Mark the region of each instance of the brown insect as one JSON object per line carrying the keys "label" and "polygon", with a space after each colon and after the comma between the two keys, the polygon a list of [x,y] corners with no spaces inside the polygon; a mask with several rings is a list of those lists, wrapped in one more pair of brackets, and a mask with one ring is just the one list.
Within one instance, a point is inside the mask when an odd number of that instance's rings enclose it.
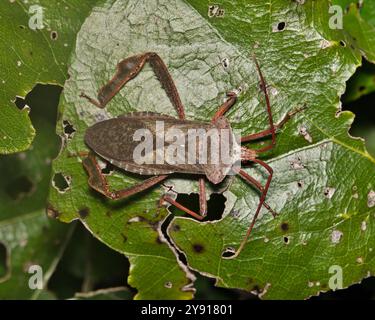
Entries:
{"label": "brown insect", "polygon": [[[96,100],[89,97],[85,93],[80,94],[97,107],[104,108],[108,103],[128,81],[137,76],[145,64],[149,63],[178,113],[178,118],[174,118],[168,115],[148,112],[135,112],[99,122],[88,128],[85,134],[85,141],[92,151],[84,160],[83,164],[89,175],[88,183],[92,188],[111,199],[120,199],[125,198],[147,189],[163,181],[172,173],[185,173],[203,175],[211,182],[215,184],[220,183],[226,176],[226,168],[221,164],[216,165],[200,164],[196,163],[172,165],[167,163],[138,165],[133,158],[133,152],[136,145],[132,138],[136,130],[140,128],[151,128],[151,132],[155,132],[155,121],[163,121],[167,128],[177,126],[186,130],[190,128],[214,128],[219,129],[226,128],[230,129],[230,122],[223,116],[236,102],[237,96],[236,92],[228,92],[226,101],[220,106],[210,122],[203,122],[186,119],[184,109],[174,83],[163,61],[156,53],[149,52],[133,56],[123,60],[117,65],[117,72],[113,78],[100,89]],[[276,214],[265,201],[266,196],[271,182],[273,171],[268,164],[256,157],[260,154],[273,148],[276,143],[276,130],[282,127],[299,109],[288,113],[278,124],[274,124],[266,84],[258,63],[254,56],[255,63],[260,79],[261,89],[264,93],[270,128],[266,130],[241,137],[241,142],[244,143],[270,136],[272,143],[257,150],[241,147],[241,162],[246,163],[256,163],[267,169],[268,177],[264,186],[241,168],[238,172],[241,178],[257,189],[261,194],[258,206],[245,236],[236,252],[231,258],[237,256],[244,247],[253,228],[262,206],[266,207],[274,216]],[[111,191],[105,177],[102,173],[96,159],[95,154],[108,161],[117,167],[133,173],[152,176],[137,184],[122,190]],[[177,202],[167,195],[162,196],[161,202],[166,201],[199,220],[203,220],[207,213],[207,206],[204,177],[199,177],[199,213],[194,212]]]}

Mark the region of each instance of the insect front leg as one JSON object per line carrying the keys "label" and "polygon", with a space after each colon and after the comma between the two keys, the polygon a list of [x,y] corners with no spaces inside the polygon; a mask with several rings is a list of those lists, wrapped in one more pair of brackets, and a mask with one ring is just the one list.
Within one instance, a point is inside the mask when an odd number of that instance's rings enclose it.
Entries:
{"label": "insect front leg", "polygon": [[212,122],[215,122],[218,118],[222,116],[234,105],[237,100],[237,93],[234,91],[230,91],[232,92],[227,93],[227,99],[218,109],[212,119]]}
{"label": "insect front leg", "polygon": [[268,94],[265,80],[260,68],[259,64],[255,56],[256,55],[253,55],[253,59],[255,63],[256,67],[260,80],[261,89],[263,92],[265,98],[266,104],[266,110],[267,110],[270,127],[269,132],[272,138],[272,141],[270,145],[264,147],[257,150],[259,153],[267,151],[273,148],[276,144],[276,129],[274,124],[273,119],[270,102]]}
{"label": "insect front leg", "polygon": [[168,177],[168,175],[164,175],[154,176],[134,185],[124,189],[115,191],[111,191],[105,175],[101,172],[101,168],[97,162],[94,154],[90,153],[88,157],[83,160],[83,165],[89,175],[89,178],[88,182],[91,188],[106,196],[108,198],[113,200],[117,200],[122,199],[143,191],[153,186],[162,181]]}
{"label": "insect front leg", "polygon": [[88,99],[91,103],[100,108],[104,108],[109,101],[116,95],[127,82],[137,76],[147,62],[149,63],[176,110],[180,119],[185,119],[184,107],[183,106],[176,87],[166,65],[160,57],[160,56],[153,52],[148,52],[143,54],[135,55],[125,59],[118,63],[117,68],[117,72],[111,80],[99,90],[97,100],[91,98],[84,93],[81,93],[81,97]]}
{"label": "insect front leg", "polygon": [[[241,142],[247,142],[264,138],[272,134],[272,129],[268,129],[257,133],[251,134],[244,136],[241,137]],[[288,112],[280,122],[274,125],[275,130],[278,130],[282,128],[285,124],[287,122],[296,114],[299,112],[303,111],[305,109],[305,105],[303,107],[294,109],[290,112]],[[274,144],[272,144],[273,148]],[[259,150],[256,151],[259,152]]]}

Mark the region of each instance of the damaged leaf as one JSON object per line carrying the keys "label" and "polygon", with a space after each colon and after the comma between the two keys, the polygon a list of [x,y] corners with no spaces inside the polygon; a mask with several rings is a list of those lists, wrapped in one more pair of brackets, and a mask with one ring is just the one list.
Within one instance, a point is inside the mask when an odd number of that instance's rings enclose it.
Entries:
{"label": "damaged leaf", "polygon": [[[18,98],[17,105],[21,106],[27,104],[31,106],[30,116],[33,124],[37,130],[37,134],[29,150],[21,153],[9,155],[0,155],[0,171],[5,178],[0,180],[0,299],[39,299],[54,298],[53,293],[47,291],[47,284],[65,248],[66,243],[69,239],[72,226],[65,226],[50,220],[46,217],[45,208],[50,181],[51,165],[51,159],[57,155],[59,147],[58,137],[54,133],[55,129],[54,125],[59,95],[61,90],[50,90],[54,87],[38,85],[24,100]],[[29,287],[29,279],[36,273],[32,266],[40,266],[43,273],[43,279],[44,290],[35,290]]]}
{"label": "damaged leaf", "polygon": [[[129,284],[138,290],[137,299],[192,299],[194,277],[177,254],[169,239],[186,255],[188,267],[217,279],[217,285],[230,288],[241,288],[258,294],[263,298],[304,298],[328,290],[329,268],[333,263],[344,266],[344,283],[346,287],[374,272],[372,253],[368,251],[374,241],[373,216],[367,205],[367,192],[374,187],[374,160],[367,152],[361,140],[351,138],[347,133],[354,116],[348,112],[339,112],[339,97],[345,90],[345,83],[360,63],[361,55],[358,49],[342,45],[349,37],[344,31],[329,29],[329,1],[272,1],[272,11],[269,4],[256,1],[222,1],[224,15],[218,18],[208,16],[209,1],[161,1],[109,0],[103,5],[95,8],[79,32],[69,71],[70,79],[66,81],[60,107],[62,116],[57,126],[58,134],[65,139],[65,147],[53,164],[53,173],[71,177],[69,188],[62,193],[52,186],[49,200],[58,219],[64,222],[80,219],[93,235],[114,249],[130,258]],[[165,208],[157,205],[162,194],[170,184],[176,192],[190,193],[196,189],[196,180],[175,177],[152,189],[120,201],[110,201],[88,187],[81,155],[88,149],[83,140],[85,129],[99,121],[133,111],[152,111],[173,115],[177,115],[149,66],[113,98],[106,109],[98,109],[79,96],[81,92],[95,98],[98,91],[115,73],[117,63],[124,58],[147,51],[157,52],[166,63],[176,84],[189,119],[209,121],[229,91],[241,87],[240,99],[227,115],[233,126],[245,135],[267,129],[268,120],[251,54],[256,54],[267,81],[275,123],[289,111],[305,105],[306,109],[291,120],[279,134],[276,148],[264,156],[276,172],[266,202],[280,214],[275,220],[264,209],[244,250],[236,260],[224,259],[236,249],[245,233],[260,196],[236,177],[209,191],[223,192],[227,200],[222,219],[214,222],[197,222],[189,218],[176,218],[170,222],[167,235],[163,231],[169,222]],[[138,176],[116,169],[107,176],[113,191],[140,181]],[[265,177],[257,167],[251,167],[248,172],[264,183]],[[74,135],[67,137],[64,131],[64,120],[74,128]],[[331,243],[333,229],[343,233],[339,243]],[[360,228],[364,219],[368,222],[365,232]],[[358,197],[352,199],[354,184]]]}
{"label": "damaged leaf", "polygon": [[67,77],[67,60],[74,45],[75,36],[81,24],[97,1],[86,2],[77,0],[53,2],[46,0],[34,0],[24,1],[18,0],[16,1],[1,1],[0,6],[1,33],[0,44],[0,49],[3,58],[0,73],[0,154],[8,154],[26,150],[30,145],[35,135],[35,131],[28,116],[28,109],[19,110],[13,105],[17,95],[23,97],[38,83],[50,83],[63,85]]}
{"label": "damaged leaf", "polygon": [[[43,299],[54,296],[47,290],[47,283],[63,253],[67,242],[70,237],[70,233],[67,228],[62,226],[55,221],[51,221],[46,217],[44,209],[37,211],[22,215],[6,220],[0,218],[0,244],[6,248],[6,273],[0,277],[0,299]],[[41,270],[41,283],[43,287],[42,291],[32,286],[37,281],[29,278],[36,275],[37,270]],[[3,262],[0,260],[0,270]]]}

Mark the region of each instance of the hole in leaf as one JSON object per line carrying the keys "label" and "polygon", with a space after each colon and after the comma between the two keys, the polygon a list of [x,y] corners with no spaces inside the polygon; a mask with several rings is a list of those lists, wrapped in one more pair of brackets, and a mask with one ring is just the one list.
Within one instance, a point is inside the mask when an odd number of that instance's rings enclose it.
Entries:
{"label": "hole in leaf", "polygon": [[228,258],[232,257],[235,253],[235,249],[231,247],[227,247],[222,253],[222,257],[224,258]]}
{"label": "hole in leaf", "polygon": [[66,176],[65,176],[61,173],[56,173],[53,178],[52,183],[55,188],[60,192],[64,193],[66,191],[70,188],[70,177]]}
{"label": "hole in leaf", "polygon": [[289,242],[289,237],[285,236],[283,238],[284,243],[288,244]]}
{"label": "hole in leaf", "polygon": [[342,47],[346,47],[346,45],[345,41],[342,40],[341,39],[340,44]]}
{"label": "hole in leaf", "polygon": [[114,170],[115,168],[111,163],[107,162],[106,162],[104,167],[101,170],[102,173],[106,175],[110,175]]}
{"label": "hole in leaf", "polygon": [[29,194],[31,194],[34,188],[34,183],[26,176],[21,176],[12,181],[7,185],[6,190],[7,194],[14,200],[18,200],[24,197]]}
{"label": "hole in leaf", "polygon": [[5,277],[8,273],[8,265],[7,261],[8,253],[6,246],[2,243],[0,241],[0,279]]}
{"label": "hole in leaf", "polygon": [[58,35],[57,31],[51,31],[50,36],[52,40],[57,40],[58,36]]}
{"label": "hole in leaf", "polygon": [[15,103],[15,104],[19,110],[21,110],[25,108],[27,106],[26,103],[25,99],[24,99],[21,97],[17,96],[14,103]]}
{"label": "hole in leaf", "polygon": [[[16,97],[13,102],[16,107],[22,109],[25,105],[29,106],[29,115],[36,132],[32,145],[27,151],[10,155],[2,156],[0,163],[0,171],[3,173],[1,190],[5,197],[0,200],[4,208],[13,208],[9,214],[15,215],[25,214],[45,207],[49,184],[51,179],[51,159],[55,158],[59,152],[61,139],[55,134],[57,108],[62,87],[54,85],[35,84],[31,91],[27,93],[25,97]],[[26,47],[25,55],[29,55],[29,51]],[[19,199],[16,206],[13,199]]]}
{"label": "hole in leaf", "polygon": [[76,131],[72,124],[67,120],[63,120],[63,124],[64,132],[68,139],[72,138],[74,133],[76,132]]}
{"label": "hole in leaf", "polygon": [[326,187],[323,192],[326,198],[331,199],[333,196],[336,190],[335,188],[330,187]]}
{"label": "hole in leaf", "polygon": [[279,24],[278,22],[277,29],[279,31],[283,31],[285,29],[286,23],[284,22],[280,22]]}
{"label": "hole in leaf", "polygon": [[229,59],[227,58],[223,58],[225,59],[221,59],[223,60],[221,61],[224,68],[227,69],[229,66]]}

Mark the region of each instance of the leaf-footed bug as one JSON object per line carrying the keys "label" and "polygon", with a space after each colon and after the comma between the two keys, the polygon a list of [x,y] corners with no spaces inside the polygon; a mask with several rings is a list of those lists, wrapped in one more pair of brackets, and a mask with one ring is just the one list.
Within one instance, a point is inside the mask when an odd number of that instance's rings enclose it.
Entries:
{"label": "leaf-footed bug", "polygon": [[[83,93],[80,95],[99,108],[104,108],[129,80],[137,76],[147,62],[149,63],[176,110],[179,118],[158,113],[148,112],[135,112],[99,122],[88,128],[84,138],[91,151],[82,162],[89,176],[88,183],[93,189],[107,197],[114,200],[125,198],[147,189],[163,181],[172,173],[185,173],[203,175],[212,183],[216,184],[221,182],[226,176],[229,167],[219,163],[215,165],[198,163],[170,164],[165,162],[161,163],[139,164],[134,161],[133,155],[136,144],[133,138],[136,130],[149,127],[155,136],[157,134],[154,125],[155,121],[163,121],[165,128],[178,127],[183,129],[186,135],[188,129],[201,128],[210,129],[232,129],[229,122],[223,115],[235,104],[237,97],[237,91],[228,92],[226,101],[219,107],[210,122],[202,122],[186,119],[184,109],[176,87],[166,66],[157,53],[149,52],[123,59],[117,66],[117,71],[113,78],[98,91],[97,101]],[[237,257],[245,245],[253,228],[262,206],[266,207],[275,217],[276,214],[265,201],[266,196],[272,179],[273,171],[268,164],[256,157],[260,154],[273,148],[276,143],[276,130],[282,127],[295,113],[299,112],[302,108],[289,112],[278,124],[274,124],[265,80],[255,56],[253,57],[260,80],[260,85],[265,98],[270,128],[260,132],[240,137],[243,143],[271,136],[272,143],[255,150],[242,146],[240,150],[240,161],[258,164],[266,169],[268,173],[268,177],[264,186],[254,178],[240,168],[237,172],[240,177],[258,190],[261,194],[258,206],[246,233],[238,248],[230,258]],[[138,174],[152,176],[139,183],[121,190],[111,191],[98,163],[95,154],[121,169]],[[162,196],[161,202],[166,201],[199,220],[203,220],[207,212],[207,207],[204,177],[199,177],[199,214],[185,207],[167,195]],[[156,150],[154,149],[151,154],[155,156]]]}

